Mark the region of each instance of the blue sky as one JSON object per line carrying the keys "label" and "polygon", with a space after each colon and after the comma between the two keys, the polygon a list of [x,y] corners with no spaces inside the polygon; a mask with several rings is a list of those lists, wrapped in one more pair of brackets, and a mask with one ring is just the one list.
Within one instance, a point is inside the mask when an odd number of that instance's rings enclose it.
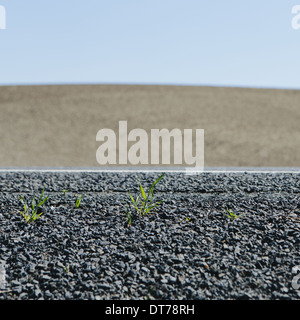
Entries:
{"label": "blue sky", "polygon": [[165,84],[289,88],[300,88],[300,30],[292,29],[291,22],[293,16],[291,12],[294,5],[300,4],[300,0],[266,0],[262,1],[220,0],[213,1],[191,0],[91,0],[84,1],[72,0],[45,0],[41,1],[23,0],[0,0],[0,5],[5,6],[7,30],[0,30],[0,85],[21,84],[71,84],[75,83],[126,84]]}

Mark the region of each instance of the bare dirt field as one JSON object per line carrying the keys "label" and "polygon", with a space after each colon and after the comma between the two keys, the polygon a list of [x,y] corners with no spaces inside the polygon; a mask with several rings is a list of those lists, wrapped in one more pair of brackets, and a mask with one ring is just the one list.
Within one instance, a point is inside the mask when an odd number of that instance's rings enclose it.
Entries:
{"label": "bare dirt field", "polygon": [[128,120],[128,131],[135,128],[141,128],[146,130],[166,128],[170,130],[174,128],[185,129],[205,129],[205,167],[240,166],[300,167],[300,107],[300,90],[259,89],[245,88],[181,86],[123,85],[51,85],[49,86],[0,86],[0,167],[99,167],[96,158],[96,151],[100,144],[95,138],[99,129],[110,128],[118,132],[119,120]]}

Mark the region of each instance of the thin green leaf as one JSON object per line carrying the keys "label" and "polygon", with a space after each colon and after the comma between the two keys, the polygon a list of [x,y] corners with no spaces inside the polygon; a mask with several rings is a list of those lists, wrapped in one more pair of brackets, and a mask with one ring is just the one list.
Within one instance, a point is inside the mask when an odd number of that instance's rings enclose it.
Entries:
{"label": "thin green leaf", "polygon": [[162,179],[165,174],[164,172],[152,185],[151,188],[152,190],[156,184]]}
{"label": "thin green leaf", "polygon": [[45,186],[42,191],[41,195],[39,199],[39,203],[42,201],[45,188]]}
{"label": "thin green leaf", "polygon": [[32,222],[36,220],[36,212],[33,212],[31,216],[30,217],[29,222]]}
{"label": "thin green leaf", "polygon": [[155,182],[152,183],[154,184],[152,184],[148,194],[148,197],[146,198],[149,198],[150,194],[153,200],[153,194],[155,185],[162,179],[165,174],[164,172]]}
{"label": "thin green leaf", "polygon": [[136,203],[130,192],[129,193],[130,197],[134,205],[136,206]]}
{"label": "thin green leaf", "polygon": [[154,203],[149,206],[151,209],[156,207],[163,201],[159,201],[159,202]]}
{"label": "thin green leaf", "polygon": [[27,212],[28,208],[27,202],[25,198],[24,200],[24,198],[21,194],[20,197],[20,198],[24,208],[24,212]]}
{"label": "thin green leaf", "polygon": [[48,195],[47,197],[43,199],[43,200],[39,202],[38,206],[39,206],[43,205],[46,201],[47,199],[48,201]]}
{"label": "thin green leaf", "polygon": [[147,199],[147,197],[141,184],[140,183],[140,188],[142,195],[145,200]]}
{"label": "thin green leaf", "polygon": [[20,196],[20,200],[22,203],[23,205],[25,202],[24,197],[21,195]]}
{"label": "thin green leaf", "polygon": [[129,191],[129,194],[133,203],[134,204],[130,206],[134,207],[137,211],[139,210],[137,204],[139,200],[139,198],[138,196],[136,200],[134,200],[134,199],[130,193]]}
{"label": "thin green leaf", "polygon": [[34,199],[33,197],[32,204],[32,211],[34,211],[36,203],[35,197]]}
{"label": "thin green leaf", "polygon": [[43,214],[45,213],[43,212],[41,212],[38,216],[37,214],[37,218],[38,218]]}
{"label": "thin green leaf", "polygon": [[82,196],[81,194],[79,198],[76,198],[76,200],[75,207],[78,208],[79,208]]}

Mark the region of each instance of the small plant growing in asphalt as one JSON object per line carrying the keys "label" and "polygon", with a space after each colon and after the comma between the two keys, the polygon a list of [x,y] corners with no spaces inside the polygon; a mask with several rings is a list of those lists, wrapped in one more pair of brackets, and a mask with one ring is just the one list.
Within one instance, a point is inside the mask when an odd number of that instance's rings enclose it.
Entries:
{"label": "small plant growing in asphalt", "polygon": [[82,196],[83,195],[77,196],[79,195],[75,195],[75,199],[76,197],[75,202],[75,208],[79,208]]}
{"label": "small plant growing in asphalt", "polygon": [[[157,180],[153,182],[151,186],[147,195],[146,194],[142,185],[140,181],[140,194],[134,199],[130,191],[129,190],[129,194],[131,201],[131,207],[133,207],[138,215],[140,216],[144,216],[149,213],[149,212],[160,204],[163,200],[155,202],[154,201],[154,188],[157,183],[162,179],[165,174],[164,172]],[[133,216],[132,215],[131,209],[127,206],[126,214],[127,222],[127,227],[131,226]]]}
{"label": "small plant growing in asphalt", "polygon": [[129,227],[130,226],[132,222],[132,218],[130,210],[128,206],[127,207],[126,213],[127,223],[127,227]]}
{"label": "small plant growing in asphalt", "polygon": [[136,199],[135,200],[129,191],[129,193],[132,203],[131,207],[132,206],[140,216],[143,216],[147,214],[153,209],[159,205],[163,200],[155,202],[154,201],[154,188],[157,183],[162,179],[165,174],[164,172],[151,186],[147,195],[146,194],[142,185],[140,181],[140,188],[141,194],[138,195]]}
{"label": "small plant growing in asphalt", "polygon": [[44,192],[45,188],[43,188],[41,195],[37,201],[37,198],[35,196],[33,197],[31,205],[31,208],[29,207],[27,202],[25,198],[21,195],[20,194],[20,198],[24,208],[24,211],[20,211],[21,214],[24,218],[27,223],[29,223],[33,222],[40,217],[43,213],[42,209],[39,207],[41,206],[45,203],[48,198],[48,196],[44,198]]}
{"label": "small plant growing in asphalt", "polygon": [[236,219],[240,217],[241,215],[242,214],[238,215],[235,213],[230,209],[226,209],[227,214],[224,214],[231,219]]}
{"label": "small plant growing in asphalt", "polygon": [[67,266],[63,266],[64,271],[67,273],[69,272],[69,265],[65,265]]}

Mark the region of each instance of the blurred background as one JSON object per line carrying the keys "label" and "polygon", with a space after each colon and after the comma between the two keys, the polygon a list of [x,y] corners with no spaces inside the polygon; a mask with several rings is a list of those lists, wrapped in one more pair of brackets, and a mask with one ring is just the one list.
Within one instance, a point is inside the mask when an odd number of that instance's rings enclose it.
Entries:
{"label": "blurred background", "polygon": [[128,129],[142,128],[149,132],[153,128],[205,129],[205,166],[251,166],[300,167],[300,146],[300,88],[299,73],[300,29],[293,28],[292,21],[298,17],[291,9],[298,3],[287,0],[241,2],[236,0],[210,2],[199,0],[142,0],[115,0],[109,1],[89,0],[85,2],[75,0],[29,1],[0,0],[0,4],[6,10],[6,29],[0,31],[0,167],[100,167],[96,160],[96,151],[99,145],[95,138],[99,129],[110,128],[118,132],[118,120],[128,120]]}

